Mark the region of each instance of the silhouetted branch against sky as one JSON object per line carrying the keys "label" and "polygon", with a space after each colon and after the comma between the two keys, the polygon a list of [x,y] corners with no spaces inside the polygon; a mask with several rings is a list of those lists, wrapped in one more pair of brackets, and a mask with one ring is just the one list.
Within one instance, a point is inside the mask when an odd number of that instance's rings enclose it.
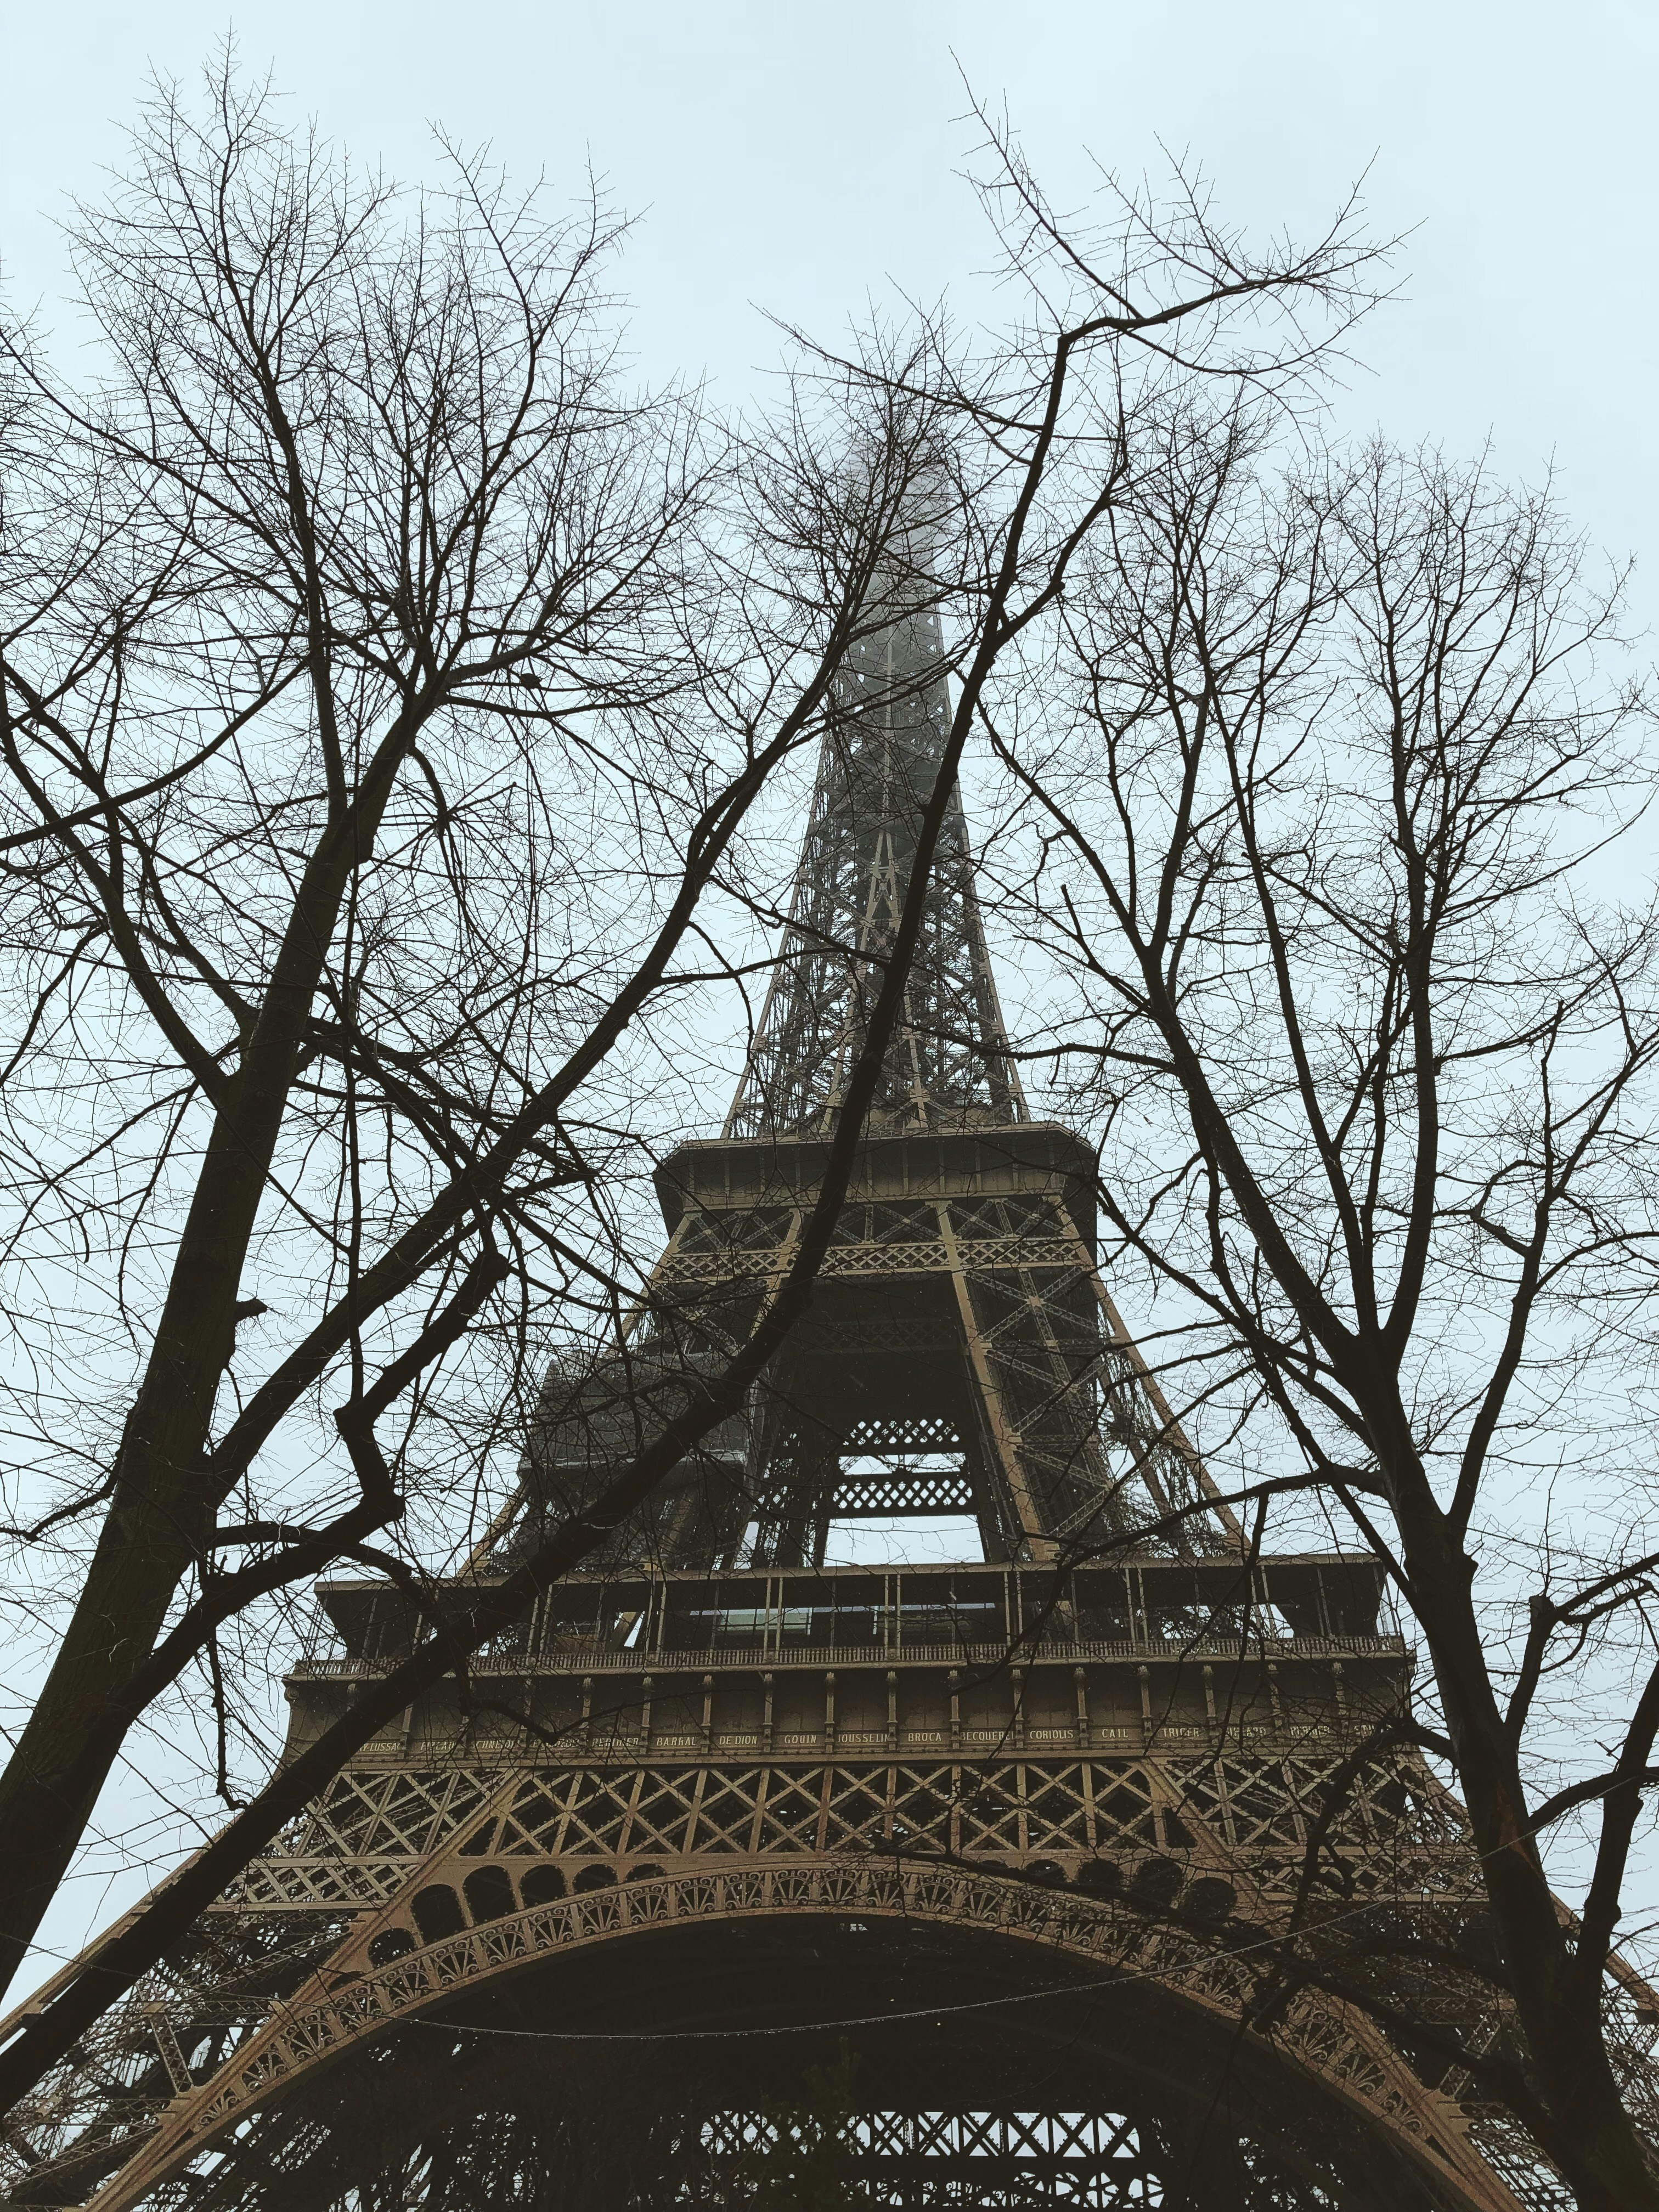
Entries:
{"label": "silhouetted branch against sky", "polygon": [[[1587,2204],[1650,2186],[1601,2044],[1603,1979],[1639,1833],[1651,1831],[1655,1728],[1651,1559],[1659,1528],[1650,1449],[1659,1225],[1659,906],[1631,864],[1658,766],[1653,698],[1632,671],[1622,629],[1622,578],[1594,558],[1551,494],[1510,490],[1489,465],[1371,444],[1287,448],[1259,397],[1143,415],[1135,472],[1072,570],[1064,602],[986,720],[1012,791],[1000,876],[1007,923],[1057,976],[1043,1032],[1032,1037],[1101,1140],[1100,1200],[1115,1263],[1172,1316],[1163,1356],[1182,1370],[1214,1463],[1297,1471],[1323,1484],[1322,1522],[1381,1550],[1431,1667],[1424,1693],[1470,1819],[1540,2109],[1526,2116]],[[1582,1807],[1589,1819],[1578,1923],[1562,1923],[1541,1863],[1557,1820]]]}
{"label": "silhouetted branch against sky", "polygon": [[[1531,301],[1539,266],[1626,267],[1638,191],[1526,201],[1515,170],[1525,100],[1617,174],[1620,133],[1576,108],[1577,58],[1534,81],[1512,13],[1450,135],[1438,106],[1475,53],[1437,20],[1445,83],[1400,76],[1408,29],[1340,31],[1290,9],[1249,90],[1188,32],[1076,19],[1073,67],[1027,80],[990,16],[884,10],[883,71],[805,58],[801,26],[730,9],[696,34],[677,15],[614,68],[615,27],[561,24],[567,143],[522,106],[544,25],[500,10],[491,38],[399,42],[404,75],[302,9],[241,27],[247,64],[191,70],[219,27],[192,22],[124,145],[84,118],[131,108],[142,72],[116,35],[67,100],[46,21],[28,24],[40,85],[4,155],[78,196],[66,229],[19,226],[0,399],[0,865],[6,939],[3,1275],[15,1606],[38,1665],[0,1798],[9,1969],[41,1925],[134,1729],[161,1728],[204,1796],[246,1794],[264,1763],[272,1609],[331,1558],[376,1556],[418,1580],[494,1510],[554,1348],[571,1370],[614,1343],[648,1263],[641,1206],[661,1145],[704,1122],[758,995],[834,669],[849,639],[878,625],[921,496],[961,702],[951,760],[979,730],[993,925],[1019,954],[1030,1066],[1103,1138],[1103,1211],[1203,1418],[1386,1543],[1434,1664],[1435,1705],[1474,1820],[1549,2118],[1600,2098],[1609,2164],[1577,2176],[1587,2203],[1629,2156],[1588,2022],[1652,1780],[1645,1433],[1652,1325],[1652,907],[1632,837],[1653,763],[1650,707],[1629,653],[1628,574],[1587,550],[1651,526],[1650,428],[1598,332],[1597,410],[1579,406],[1583,336],[1570,316],[1494,313],[1497,267]],[[1588,1821],[1582,1933],[1555,1929],[1531,1828]],[[1431,447],[1340,438],[1389,394]],[[178,1686],[206,1670],[209,1740],[184,1751]],[[1503,399],[1522,464],[1468,463]],[[1590,495],[1510,487],[1552,450]],[[1403,266],[1379,241],[1411,232],[1414,298],[1377,316]],[[1564,1765],[1564,1711],[1607,1740]],[[1596,98],[1620,111],[1635,71],[1597,71]],[[386,149],[410,189],[343,148]]]}
{"label": "silhouetted branch against sky", "polygon": [[976,339],[964,364],[927,321],[902,340],[880,324],[849,357],[807,349],[770,414],[732,428],[685,387],[642,392],[621,364],[611,271],[625,228],[598,195],[557,217],[483,161],[448,153],[418,196],[286,121],[269,89],[222,55],[195,92],[153,88],[118,173],[73,218],[72,262],[98,350],[76,381],[20,326],[7,335],[9,473],[1,734],[14,1037],[7,1105],[14,1213],[3,1255],[19,1293],[10,1407],[23,1458],[16,1528],[50,1665],[0,1788],[11,1961],[39,1925],[126,1736],[199,1652],[211,1673],[214,1775],[229,1794],[224,1630],[242,1608],[387,1533],[417,1564],[522,1433],[551,1344],[611,1343],[639,1278],[615,1194],[644,1173],[678,1094],[661,1086],[706,975],[736,976],[750,957],[751,811],[820,731],[830,676],[851,638],[886,621],[920,498],[930,505],[927,586],[949,602],[962,687],[950,774],[1000,654],[1049,608],[1124,479],[1140,422],[1193,376],[1164,341],[1189,324],[1203,375],[1269,393],[1310,380],[1304,324],[1350,313],[1375,253],[1356,243],[1246,264],[1176,204],[1160,270],[1153,216],[1119,211],[1144,304],[1078,283],[1056,325],[1018,236],[1001,240],[1028,292],[1009,340]]}

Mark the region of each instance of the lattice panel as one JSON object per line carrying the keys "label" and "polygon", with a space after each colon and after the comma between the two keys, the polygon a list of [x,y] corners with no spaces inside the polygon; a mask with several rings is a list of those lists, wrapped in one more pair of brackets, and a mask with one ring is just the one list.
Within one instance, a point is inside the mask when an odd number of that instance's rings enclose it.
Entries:
{"label": "lattice panel", "polygon": [[209,1909],[219,1916],[232,1911],[349,1911],[388,1900],[407,1884],[412,1861],[406,1856],[386,1860],[333,1856],[308,1859],[295,1857],[256,1861],[228,1893],[225,1904]]}
{"label": "lattice panel", "polygon": [[1097,1767],[1091,1770],[1094,1784],[1092,1808],[1097,1845],[1107,1850],[1153,1849],[1158,1842],[1150,1774],[1145,1768],[1105,1771]]}
{"label": "lattice panel", "polygon": [[963,1441],[953,1421],[939,1415],[889,1415],[858,1419],[842,1437],[839,1448],[843,1455],[897,1456],[960,1452]]}
{"label": "lattice panel", "polygon": [[713,1254],[719,1255],[756,1255],[769,1261],[788,1239],[798,1216],[793,1206],[762,1205],[741,1209],[688,1212],[676,1236],[676,1250],[683,1255]]}
{"label": "lattice panel", "polygon": [[625,1832],[627,1850],[631,1852],[675,1854],[689,1849],[700,1825],[700,1802],[707,1778],[702,1771],[693,1769],[641,1775]]}
{"label": "lattice panel", "polygon": [[[854,1276],[938,1275],[950,1269],[950,1252],[941,1239],[922,1241],[845,1243],[827,1250],[817,1272],[825,1279]],[[1078,1262],[1074,1246],[1057,1237],[1010,1237],[978,1242],[967,1256],[976,1278],[1031,1270],[1058,1271],[1073,1277],[1087,1276]],[[663,1261],[654,1279],[665,1285],[698,1284],[727,1286],[757,1284],[781,1264],[781,1255],[692,1252],[677,1249]]]}
{"label": "lattice panel", "polygon": [[1026,1769],[1023,1824],[1024,1849],[1037,1852],[1070,1852],[1089,1849],[1097,1836],[1097,1824],[1091,1820],[1091,1772],[1085,1766],[1059,1770]]}
{"label": "lattice panel", "polygon": [[[1188,1783],[1188,1801],[1196,1813],[1212,1820],[1231,1849],[1249,1854],[1294,1855],[1305,1847],[1307,1786],[1322,1778],[1304,1761],[1271,1769],[1224,1758],[1217,1761],[1208,1775],[1199,1771]],[[1339,1762],[1333,1758],[1325,1772],[1333,1771]]]}
{"label": "lattice panel", "polygon": [[763,1852],[786,1851],[815,1852],[819,1849],[824,1776],[823,1769],[801,1771],[774,1770],[757,1777],[758,1821],[757,1848]]}
{"label": "lattice panel", "polygon": [[556,1848],[572,1791],[579,1785],[576,1775],[535,1778],[525,1784],[513,1800],[509,1812],[503,1817],[495,1848],[505,1855],[551,1853]]}
{"label": "lattice panel", "polygon": [[943,1471],[906,1470],[873,1474],[842,1475],[830,1498],[831,1516],[838,1519],[879,1518],[892,1516],[965,1516],[974,1513],[977,1503],[974,1485],[960,1469]]}
{"label": "lattice panel", "polygon": [[[343,1777],[314,1817],[254,1865],[220,1910],[349,1910],[394,1898],[421,1860],[447,1848],[501,1857],[727,1854],[885,1846],[894,1826],[961,1854],[1139,1856],[1187,1847],[1200,1838],[1212,1857],[1244,1869],[1266,1894],[1284,1891],[1298,1878],[1310,1822],[1340,1763],[1336,1751],[1248,1760],[1233,1754],[1146,1761],[1018,1753],[1006,1743],[988,1759],[925,1763],[854,1759],[807,1764],[645,1761],[559,1771],[463,1770],[419,1778],[361,1772]],[[1472,1895],[1479,1877],[1468,1864],[1467,1840],[1439,1802],[1403,1784],[1401,1765],[1382,1759],[1360,1774],[1329,1838],[1361,1888]],[[479,1821],[495,1796],[498,1816]]]}
{"label": "lattice panel", "polygon": [[691,1852],[725,1850],[748,1853],[757,1849],[761,1823],[761,1770],[709,1770],[696,1804],[696,1820],[685,1831],[685,1848]]}
{"label": "lattice panel", "polygon": [[[1269,1764],[1224,1756],[1188,1769],[1182,1784],[1182,1802],[1230,1852],[1253,1867],[1254,1878],[1267,1890],[1288,1890],[1298,1879],[1310,1829],[1343,1762],[1334,1751],[1316,1757],[1303,1752]],[[1471,1894],[1479,1884],[1479,1873],[1469,1856],[1467,1829],[1453,1821],[1444,1803],[1431,1799],[1406,1761],[1383,1759],[1368,1765],[1349,1781],[1342,1817],[1333,1826],[1331,1843],[1344,1852],[1351,1878],[1364,1887],[1441,1891],[1450,1883]]]}
{"label": "lattice panel", "polygon": [[304,1854],[330,1850],[364,1857],[428,1854],[479,1810],[495,1786],[493,1777],[452,1768],[434,1770],[401,1769],[379,1773],[349,1771],[338,1777],[318,1807],[300,1841]]}
{"label": "lattice panel", "polygon": [[830,1250],[851,1250],[866,1247],[890,1247],[903,1249],[937,1240],[937,1210],[931,1201],[854,1203],[844,1206],[838,1213],[831,1237]]}
{"label": "lattice panel", "polygon": [[976,1261],[981,1243],[1001,1241],[1012,1237],[1071,1243],[1075,1233],[1056,1210],[1056,1201],[1050,1193],[1002,1193],[991,1197],[959,1195],[952,1200],[953,1230],[970,1264]]}
{"label": "lattice panel", "polygon": [[890,1820],[891,1774],[884,1766],[867,1769],[829,1769],[821,1849],[834,1853],[861,1846],[867,1849],[880,1844]]}
{"label": "lattice panel", "polygon": [[635,1798],[647,1778],[642,1771],[602,1772],[590,1770],[580,1775],[562,1827],[562,1850],[615,1853],[623,1849]]}
{"label": "lattice panel", "polygon": [[[1010,2112],[860,2112],[835,2129],[829,2136],[842,2162],[839,2178],[865,2203],[915,2207],[1036,2203],[1091,2208],[1143,2207],[1161,2199],[1164,2182],[1129,2117],[1108,2113],[1018,2114]],[[700,2148],[709,2164],[706,2195],[693,2184],[693,2201],[727,2203],[733,2177],[719,2170],[728,2164],[751,2173],[758,2159],[785,2167],[796,2141],[768,2113],[734,2112],[716,2114],[702,2127]]]}

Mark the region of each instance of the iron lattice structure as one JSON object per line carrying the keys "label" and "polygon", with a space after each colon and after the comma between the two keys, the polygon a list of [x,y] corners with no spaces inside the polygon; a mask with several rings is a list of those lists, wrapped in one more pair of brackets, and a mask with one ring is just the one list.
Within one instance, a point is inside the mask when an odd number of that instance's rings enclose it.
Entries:
{"label": "iron lattice structure", "polygon": [[[674,1566],[821,1561],[833,1522],[906,1510],[972,1516],[988,1558],[1040,1559],[1201,1504],[1213,1487],[1106,1292],[1095,1262],[1094,1159],[1072,1131],[1030,1118],[997,1000],[960,793],[951,787],[927,898],[921,937],[812,1311],[739,1424],[717,1437],[631,1538],[636,1552]],[[617,1455],[676,1407],[706,1347],[740,1339],[791,1263],[910,880],[918,823],[933,790],[950,720],[939,618],[924,608],[855,648],[836,690],[782,945],[722,1138],[680,1146],[657,1174],[668,1239],[627,1352],[581,1379],[556,1375],[527,1466],[519,1535],[584,1500]],[[1237,1525],[1218,1507],[1177,1525],[1157,1540],[1179,1551],[1237,1547]]]}
{"label": "iron lattice structure", "polygon": [[[5,2183],[16,2204],[422,2210],[781,2204],[1036,2205],[1543,2212],[1566,2199],[1546,2160],[1430,2044],[1379,2027],[1364,1998],[1484,2048],[1510,2035],[1465,1821],[1412,1755],[1356,1755],[1408,1689],[1409,1654],[1380,1620],[1377,1563],[1356,1555],[1250,1556],[1109,1297],[1096,1266],[1092,1159],[1073,1133],[1027,1115],[997,1009],[960,805],[952,799],[917,968],[813,1307],[744,1416],[714,1434],[601,1560],[371,1743],[10,2124]],[[946,726],[938,624],[922,613],[861,650],[839,687],[775,978],[724,1134],[674,1152],[658,1177],[668,1240],[632,1329],[605,1357],[551,1375],[514,1499],[471,1571],[487,1576],[668,1416],[781,1279],[818,1185],[873,970],[889,945]],[[289,1680],[293,1743],[311,1741],[416,1632],[399,1590],[350,1579],[323,1587],[317,1636]],[[972,1520],[979,1557],[957,1565],[834,1566],[836,1526],[892,1514]],[[1609,2025],[1638,2110],[1650,2114],[1650,1997],[1632,1981],[1609,1989]],[[854,2089],[828,2110],[811,2098],[836,2069]]]}
{"label": "iron lattice structure", "polygon": [[[911,876],[918,822],[933,792],[950,720],[939,615],[927,607],[853,647],[839,676],[778,961],[724,1133],[727,1139],[822,1137],[833,1129],[881,964],[891,945]],[[870,1118],[872,1134],[1002,1125],[1027,1118],[987,951],[963,810],[952,787],[929,883],[921,935]]]}

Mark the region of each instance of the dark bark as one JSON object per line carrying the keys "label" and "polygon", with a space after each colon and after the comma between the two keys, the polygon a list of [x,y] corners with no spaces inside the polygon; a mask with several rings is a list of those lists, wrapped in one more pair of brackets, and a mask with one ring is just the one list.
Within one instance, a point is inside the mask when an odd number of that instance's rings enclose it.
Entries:
{"label": "dark bark", "polygon": [[[1237,1355],[1310,1476],[1393,1565],[1400,1597],[1419,1628],[1528,2057],[1515,2106],[1587,2207],[1659,2204],[1647,2148],[1622,2103],[1601,2015],[1620,1886],[1659,1721],[1659,1678],[1623,1720],[1613,1771],[1537,1802],[1527,1784],[1525,1718],[1557,1631],[1585,1632],[1633,1600],[1649,1559],[1641,1540],[1562,1603],[1544,1580],[1510,1711],[1467,1544],[1522,1371],[1552,1356],[1551,1321],[1647,1310],[1658,939],[1651,911],[1582,929],[1544,896],[1572,879],[1558,809],[1598,800],[1649,769],[1622,732],[1652,726],[1640,695],[1567,673],[1610,629],[1613,598],[1577,586],[1578,550],[1537,501],[1505,499],[1434,462],[1327,456],[1275,504],[1259,495],[1248,424],[1181,421],[1125,509],[1121,541],[1073,594],[1062,640],[1095,751],[1089,771],[998,741],[1049,838],[1029,902],[1094,996],[1065,1045],[1096,1067],[1107,1115],[1166,1106],[1187,1165],[1154,1178],[1139,1127],[1115,1159],[1152,1195],[1138,1207],[1103,1182],[1103,1209],[1122,1242]],[[1595,1867],[1577,1926],[1552,1896],[1537,1841],[1540,1825],[1594,1797],[1602,1808]],[[1454,1265],[1492,1327],[1450,1389],[1429,1366]],[[1051,890],[1060,849],[1081,861],[1092,906]],[[1459,1254],[1460,1234],[1503,1251],[1506,1273]],[[1437,1459],[1455,1468],[1443,1502],[1430,1471]]]}
{"label": "dark bark", "polygon": [[[588,1514],[565,1523],[505,1581],[460,1602],[413,1656],[358,1696],[349,1711],[295,1759],[0,2052],[0,2110],[10,2109],[57,2063],[90,2023],[165,1954],[212,1899],[389,1718],[454,1669],[458,1661],[521,1617],[544,1592],[601,1543],[715,1425],[738,1411],[810,1301],[817,1270],[836,1229],[926,912],[933,856],[981,692],[1012,625],[1007,609],[1018,581],[1022,534],[1041,483],[1065,387],[1070,348],[1059,348],[1045,417],[1009,527],[976,648],[969,662],[933,789],[918,830],[903,911],[842,1106],[821,1185],[787,1279],[738,1355],[614,1481]],[[1045,588],[1060,588],[1061,568]]]}

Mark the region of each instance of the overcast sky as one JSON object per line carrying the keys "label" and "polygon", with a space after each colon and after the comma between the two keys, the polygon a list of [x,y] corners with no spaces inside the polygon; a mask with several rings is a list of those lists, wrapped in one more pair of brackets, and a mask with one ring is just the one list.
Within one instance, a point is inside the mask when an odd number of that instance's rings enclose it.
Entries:
{"label": "overcast sky", "polygon": [[[1419,227],[1405,253],[1408,297],[1371,326],[1342,410],[1347,422],[1469,450],[1491,436],[1506,473],[1533,477],[1553,457],[1567,504],[1598,542],[1659,568],[1659,450],[1653,423],[1652,156],[1659,9],[1601,0],[1547,7],[1503,0],[1144,3],[989,7],[976,0],[840,0],[840,5],[477,3],[441,8],[416,0],[255,0],[231,14],[211,0],[169,0],[161,9],[6,0],[2,252],[15,297],[52,299],[62,281],[52,214],[110,158],[148,67],[188,74],[232,23],[244,54],[351,149],[410,179],[433,171],[430,125],[493,146],[514,170],[575,185],[588,158],[643,221],[623,271],[643,366],[708,373],[734,399],[778,354],[760,307],[830,335],[888,281],[929,298],[984,262],[979,214],[954,173],[972,146],[957,65],[982,97],[1006,100],[1037,167],[1062,201],[1083,193],[1089,154],[1127,172],[1160,165],[1159,142],[1201,158],[1230,216],[1306,234],[1368,162],[1376,226],[1389,232]],[[1644,620],[1659,614],[1659,582],[1638,582]]]}
{"label": "overcast sky", "polygon": [[[63,275],[52,222],[68,192],[93,191],[150,68],[188,75],[233,22],[243,53],[336,137],[410,179],[434,172],[431,125],[575,189],[589,161],[642,222],[623,270],[643,368],[710,375],[717,395],[738,401],[780,351],[761,307],[828,336],[890,283],[928,300],[968,279],[986,257],[978,210],[954,173],[973,146],[958,68],[984,100],[1006,102],[1036,168],[1062,204],[1082,199],[1091,155],[1125,173],[1163,167],[1159,143],[1202,161],[1225,214],[1254,228],[1310,234],[1368,163],[1374,227],[1414,233],[1403,258],[1407,297],[1371,325],[1340,412],[1346,425],[1471,451],[1490,438],[1505,473],[1534,478],[1553,459],[1565,502],[1596,542],[1647,564],[1636,586],[1642,619],[1659,618],[1659,448],[1653,423],[1652,172],[1659,8],[1596,0],[1547,8],[1522,0],[1421,0],[1080,4],[992,8],[975,0],[841,0],[838,6],[567,3],[435,7],[418,0],[255,0],[230,16],[211,0],[175,0],[143,11],[100,0],[4,0],[0,260],[15,304],[41,300],[50,319]],[[94,1850],[87,1877],[59,1903],[46,1939],[67,1948],[145,1882],[143,1870]],[[162,1819],[138,1840],[169,1860],[175,1831]]]}

